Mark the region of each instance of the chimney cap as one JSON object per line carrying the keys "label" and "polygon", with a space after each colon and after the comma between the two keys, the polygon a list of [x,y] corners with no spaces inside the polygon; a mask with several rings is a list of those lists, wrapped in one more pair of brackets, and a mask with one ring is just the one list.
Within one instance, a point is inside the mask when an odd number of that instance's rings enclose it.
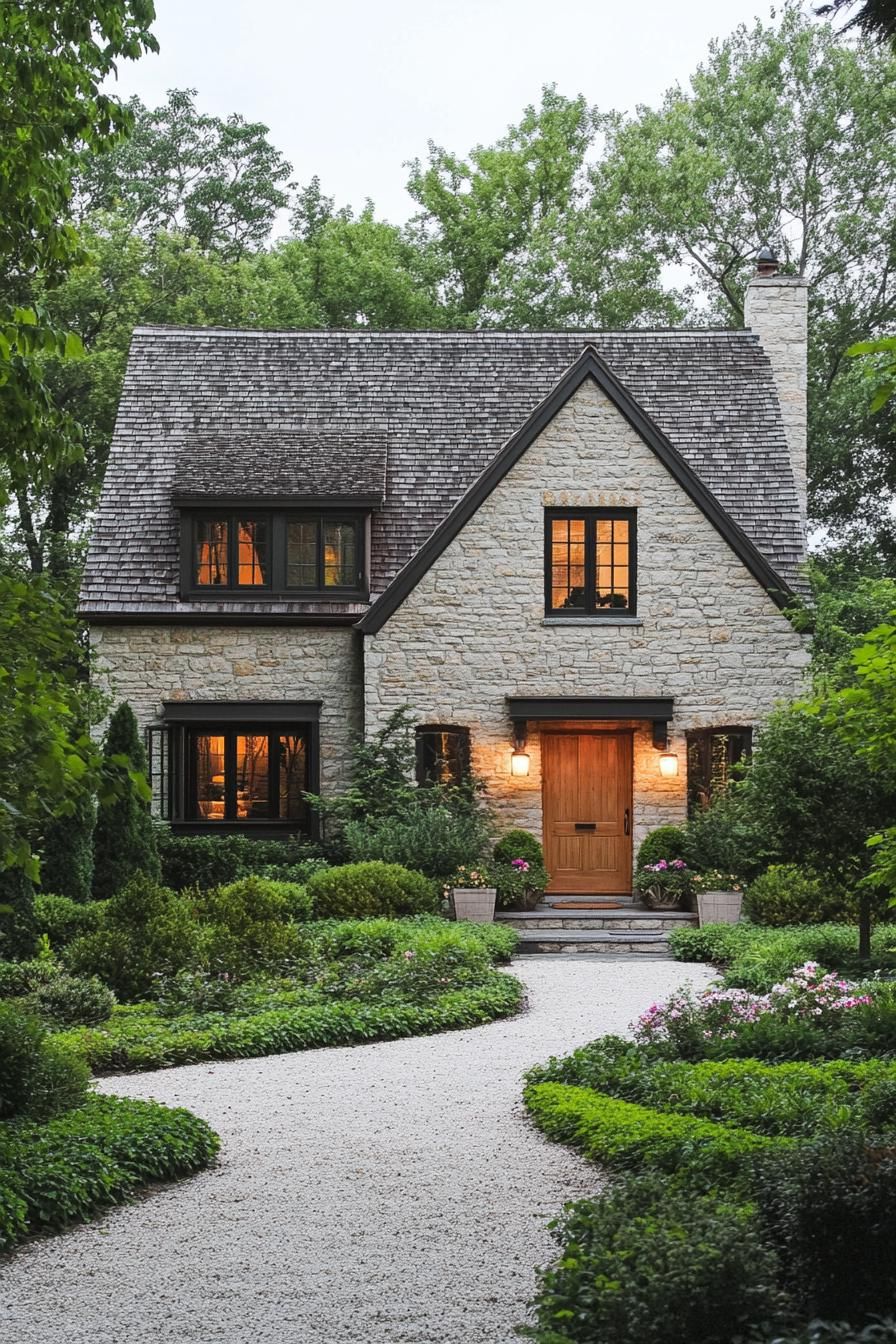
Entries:
{"label": "chimney cap", "polygon": [[773,276],[778,273],[779,265],[778,257],[769,244],[765,243],[760,249],[756,258],[756,272],[758,276]]}

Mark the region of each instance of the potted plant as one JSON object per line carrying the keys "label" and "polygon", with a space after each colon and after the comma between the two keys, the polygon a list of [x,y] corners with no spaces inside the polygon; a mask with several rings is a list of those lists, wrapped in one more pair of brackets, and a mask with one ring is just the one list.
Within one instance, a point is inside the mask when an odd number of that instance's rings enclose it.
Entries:
{"label": "potted plant", "polygon": [[682,859],[662,859],[655,863],[646,865],[635,874],[635,888],[641,895],[645,905],[651,910],[669,910],[682,909],[687,906],[693,890],[693,874]]}
{"label": "potted plant", "polygon": [[714,923],[736,923],[740,919],[743,899],[743,882],[735,875],[713,869],[694,876],[693,885],[696,895],[699,924]]}
{"label": "potted plant", "polygon": [[530,861],[522,857],[515,857],[506,862],[496,863],[493,867],[492,874],[497,893],[497,903],[500,908],[527,911],[533,910],[537,905],[547,884],[548,876],[542,864]]}
{"label": "potted plant", "polygon": [[485,923],[494,921],[497,892],[488,872],[482,869],[460,866],[446,888],[454,919]]}

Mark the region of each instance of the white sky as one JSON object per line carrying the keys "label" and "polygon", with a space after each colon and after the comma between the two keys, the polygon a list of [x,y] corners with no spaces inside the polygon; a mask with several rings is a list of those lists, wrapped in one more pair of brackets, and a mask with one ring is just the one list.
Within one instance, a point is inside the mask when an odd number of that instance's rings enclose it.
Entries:
{"label": "white sky", "polygon": [[429,139],[460,153],[497,138],[529,102],[538,102],[542,85],[554,82],[567,97],[580,93],[603,109],[633,109],[637,103],[656,103],[670,84],[685,83],[713,37],[724,37],[740,22],[769,16],[769,0],[467,0],[221,0],[156,0],[159,55],[121,64],[117,91],[127,97],[136,94],[150,107],[163,102],[168,88],[196,87],[201,111],[221,116],[234,112],[269,125],[271,140],[293,165],[293,178],[304,185],[316,172],[326,193],[356,207],[373,197],[379,216],[401,223],[415,208],[404,190],[406,160],[424,156]]}

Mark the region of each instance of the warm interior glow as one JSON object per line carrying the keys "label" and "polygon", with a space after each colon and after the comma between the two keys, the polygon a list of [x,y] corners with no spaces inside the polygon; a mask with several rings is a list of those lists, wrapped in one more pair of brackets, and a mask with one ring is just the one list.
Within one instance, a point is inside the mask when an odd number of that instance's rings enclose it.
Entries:
{"label": "warm interior glow", "polygon": [[529,775],[530,758],[527,752],[516,749],[511,753],[511,774],[515,776],[525,776]]}
{"label": "warm interior glow", "polygon": [[672,753],[667,753],[660,756],[659,761],[660,774],[665,777],[673,777],[678,775],[678,757]]}

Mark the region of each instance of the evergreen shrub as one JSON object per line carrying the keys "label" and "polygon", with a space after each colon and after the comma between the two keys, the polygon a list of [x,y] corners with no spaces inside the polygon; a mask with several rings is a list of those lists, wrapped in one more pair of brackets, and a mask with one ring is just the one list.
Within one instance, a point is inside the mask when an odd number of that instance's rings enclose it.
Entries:
{"label": "evergreen shrub", "polygon": [[104,908],[103,903],[91,901],[83,902],[64,895],[58,895],[51,892],[40,892],[35,896],[34,907],[37,935],[46,935],[53,950],[58,951],[80,935],[95,931],[99,926]]}
{"label": "evergreen shrub", "polygon": [[38,934],[34,909],[35,891],[31,879],[19,868],[0,869],[0,957],[12,960],[30,958],[36,950]]}
{"label": "evergreen shrub", "polygon": [[543,866],[544,861],[542,846],[534,836],[522,829],[515,829],[504,833],[494,846],[493,857],[496,863],[508,864],[515,858],[523,859],[531,865]]}
{"label": "evergreen shrub", "polygon": [[0,1120],[21,1115],[43,1118],[81,1103],[86,1095],[89,1073],[84,1062],[57,1040],[49,1036],[43,1024],[19,1004],[0,1003]]}
{"label": "evergreen shrub", "polygon": [[421,872],[408,870],[399,864],[372,861],[348,864],[313,875],[306,886],[317,918],[351,919],[382,915],[392,917],[436,912],[438,900],[434,886]]}
{"label": "evergreen shrub", "polygon": [[35,989],[27,998],[27,1006],[43,1019],[60,1026],[84,1025],[93,1026],[108,1020],[116,1004],[115,994],[95,976],[83,977],[62,973]]}
{"label": "evergreen shrub", "polygon": [[848,896],[834,884],[811,871],[793,864],[771,865],[773,866],[748,884],[744,899],[743,913],[756,924],[775,927],[856,920],[858,916],[858,899]]}
{"label": "evergreen shrub", "polygon": [[159,881],[161,871],[155,837],[155,829],[147,802],[141,797],[127,767],[145,775],[147,767],[146,756],[133,712],[127,703],[121,703],[112,715],[104,741],[104,769],[110,789],[114,786],[116,793],[112,800],[99,807],[94,834],[93,896],[97,899],[106,899],[120,893],[137,874]]}
{"label": "evergreen shrub", "polygon": [[682,860],[686,858],[687,843],[685,831],[680,826],[666,825],[657,828],[646,836],[638,850],[636,866],[639,870],[663,860]]}
{"label": "evergreen shrub", "polygon": [[41,853],[40,878],[41,890],[56,893],[77,902],[89,902],[92,897],[93,873],[93,839],[96,820],[96,808],[94,798],[86,793],[79,796],[71,813],[52,818],[45,828]]}
{"label": "evergreen shrub", "polygon": [[486,852],[489,842],[489,828],[485,814],[477,810],[460,811],[445,805],[435,804],[410,808],[402,814],[346,821],[341,837],[349,860],[353,863],[375,861],[414,869],[433,879],[443,879],[462,866],[477,862]]}

